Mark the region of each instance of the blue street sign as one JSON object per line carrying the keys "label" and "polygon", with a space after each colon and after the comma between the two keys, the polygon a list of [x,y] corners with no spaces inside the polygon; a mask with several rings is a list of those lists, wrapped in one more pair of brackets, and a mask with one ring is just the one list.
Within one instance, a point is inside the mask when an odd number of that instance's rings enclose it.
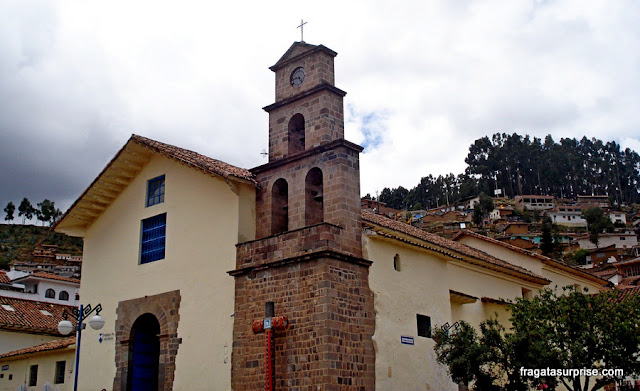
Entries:
{"label": "blue street sign", "polygon": [[404,344],[410,345],[414,345],[414,338],[412,337],[405,336],[401,336],[401,343]]}

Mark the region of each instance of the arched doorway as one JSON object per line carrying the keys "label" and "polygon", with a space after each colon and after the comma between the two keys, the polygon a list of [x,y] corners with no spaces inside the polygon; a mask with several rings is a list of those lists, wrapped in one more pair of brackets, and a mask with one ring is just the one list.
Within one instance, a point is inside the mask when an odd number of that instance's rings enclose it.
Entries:
{"label": "arched doorway", "polygon": [[153,314],[147,313],[137,318],[132,327],[130,343],[129,344],[129,365],[127,387],[127,391],[158,391],[158,376],[160,349],[160,343],[159,339],[160,327],[158,320]]}

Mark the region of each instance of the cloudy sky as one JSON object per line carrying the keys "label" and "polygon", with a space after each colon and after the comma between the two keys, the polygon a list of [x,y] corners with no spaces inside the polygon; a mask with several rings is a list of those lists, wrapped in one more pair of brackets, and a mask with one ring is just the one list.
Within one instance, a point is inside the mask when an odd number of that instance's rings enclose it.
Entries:
{"label": "cloudy sky", "polygon": [[133,133],[190,149],[248,169],[266,162],[260,152],[267,147],[267,114],[260,108],[274,102],[274,75],[269,69],[300,35],[298,24],[305,19],[304,41],[323,45],[337,51],[335,84],[345,91],[346,138],[366,147],[361,157],[362,194],[373,194],[385,187],[414,187],[422,176],[463,172],[469,145],[477,138],[499,132],[526,134],[539,137],[594,137],[640,151],[640,4],[636,1],[516,1],[430,1],[136,1],[75,1],[0,0],[0,209],[27,196],[34,204],[48,197],[64,210],[71,204]]}

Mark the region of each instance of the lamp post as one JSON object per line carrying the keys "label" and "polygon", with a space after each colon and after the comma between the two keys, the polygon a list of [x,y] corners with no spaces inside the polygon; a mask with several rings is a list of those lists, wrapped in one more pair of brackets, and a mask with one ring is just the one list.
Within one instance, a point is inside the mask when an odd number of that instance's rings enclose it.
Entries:
{"label": "lamp post", "polygon": [[[105,322],[103,317],[99,314],[102,309],[101,303],[92,309],[90,304],[85,307],[81,304],[79,309],[75,308],[71,309],[72,315],[76,316],[77,322],[75,329],[77,333],[75,359],[74,382],[74,391],[77,391],[78,373],[79,366],[80,348],[82,330],[86,328],[86,324],[82,322],[95,311],[97,313],[89,320],[89,324],[94,330],[98,330],[102,328]],[[66,310],[63,313],[64,320],[60,321],[58,325],[58,329],[61,334],[66,335],[70,334],[74,329],[72,322],[67,319],[68,314]]]}

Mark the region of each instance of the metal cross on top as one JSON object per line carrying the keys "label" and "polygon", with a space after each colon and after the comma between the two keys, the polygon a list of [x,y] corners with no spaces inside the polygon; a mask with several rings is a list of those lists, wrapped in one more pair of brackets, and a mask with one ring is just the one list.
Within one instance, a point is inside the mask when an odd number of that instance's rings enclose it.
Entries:
{"label": "metal cross on top", "polygon": [[285,316],[274,317],[274,302],[267,302],[265,306],[265,318],[257,320],[253,323],[252,328],[254,334],[265,332],[265,391],[271,391],[275,390],[275,361],[274,357],[275,343],[273,335],[274,332],[283,332],[288,330],[290,326],[289,319]]}
{"label": "metal cross on top", "polygon": [[303,26],[309,22],[304,22],[302,18],[301,20],[301,24],[296,27],[301,29],[301,42],[304,42],[303,35]]}

